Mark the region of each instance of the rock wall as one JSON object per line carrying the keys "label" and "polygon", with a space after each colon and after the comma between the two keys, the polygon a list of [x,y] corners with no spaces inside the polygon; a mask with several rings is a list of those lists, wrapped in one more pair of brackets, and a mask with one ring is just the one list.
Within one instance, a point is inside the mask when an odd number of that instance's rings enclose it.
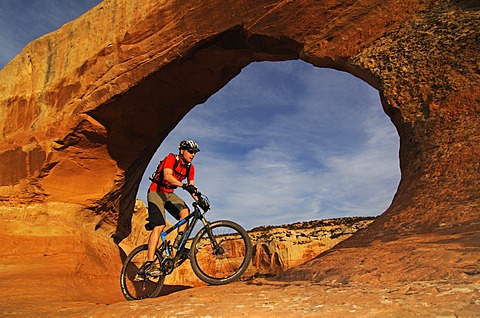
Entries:
{"label": "rock wall", "polygon": [[351,236],[358,231],[365,228],[373,222],[373,218],[340,218],[338,219],[304,222],[281,226],[282,227],[260,227],[249,232],[254,247],[253,252],[252,265],[247,274],[254,276],[275,276],[281,274],[287,270],[308,262],[323,252],[328,250]]}
{"label": "rock wall", "polygon": [[[479,2],[470,0],[340,1],[230,0],[218,1],[105,0],[76,20],[26,46],[21,53],[0,71],[0,201],[2,206],[22,209],[28,205],[33,214],[44,211],[53,218],[62,214],[49,203],[61,203],[82,217],[86,228],[113,235],[117,243],[128,236],[138,185],[149,160],[166,136],[188,111],[219,90],[251,62],[301,59],[318,67],[327,67],[348,72],[366,81],[379,90],[385,110],[400,134],[400,161],[402,178],[391,207],[365,231],[344,242],[345,248],[358,248],[420,234],[461,235],[478,232],[480,191],[479,84]],[[9,220],[12,210],[1,209],[1,218]]]}

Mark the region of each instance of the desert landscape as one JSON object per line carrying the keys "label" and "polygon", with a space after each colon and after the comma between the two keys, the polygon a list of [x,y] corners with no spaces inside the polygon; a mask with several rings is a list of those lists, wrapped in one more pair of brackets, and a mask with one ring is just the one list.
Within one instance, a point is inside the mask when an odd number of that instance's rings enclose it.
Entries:
{"label": "desert landscape", "polygon": [[[480,6],[474,0],[340,1],[278,1],[272,0],[216,1],[105,0],[84,15],[31,43],[0,71],[0,291],[0,313],[6,317],[300,317],[479,317],[480,307],[480,80],[479,63]],[[337,69],[354,75],[378,89],[384,110],[397,129],[400,139],[401,181],[389,209],[367,224],[328,232],[330,241],[308,245],[313,232],[301,235],[298,229],[264,227],[250,234],[257,243],[249,279],[222,286],[203,286],[172,277],[158,298],[126,303],[118,287],[119,270],[129,248],[143,239],[145,234],[136,231],[135,214],[142,210],[134,198],[147,164],[166,136],[190,110],[219,90],[250,63],[261,61],[281,61],[299,59],[318,67]],[[188,277],[179,267],[182,279]]]}
{"label": "desert landscape", "polygon": [[[252,263],[242,281],[222,286],[208,286],[196,278],[188,262],[168,276],[159,298],[127,302],[119,291],[119,271],[124,253],[138,244],[144,243],[147,233],[142,226],[135,226],[137,230],[116,250],[97,236],[86,236],[85,231],[61,222],[49,222],[48,226],[39,222],[29,222],[19,215],[19,220],[2,223],[0,282],[1,314],[5,317],[237,317],[245,316],[266,317],[277,315],[286,317],[477,317],[480,304],[480,286],[478,264],[478,233],[471,233],[460,240],[456,235],[439,243],[434,235],[387,244],[384,251],[381,245],[369,250],[368,256],[352,248],[339,248],[338,244],[369,225],[374,219],[352,218],[299,223],[281,227],[262,227],[248,231],[256,248]],[[326,265],[316,264],[329,252],[342,254],[342,264],[329,264],[330,270],[324,277],[304,278],[298,274],[298,264],[305,263],[306,273]],[[146,212],[145,206],[137,201],[133,222],[143,224]],[[463,271],[460,276],[452,273],[452,269]],[[348,273],[341,268],[345,266],[351,267]],[[405,257],[405,250],[410,252],[411,258]],[[333,245],[340,249],[332,251]]]}

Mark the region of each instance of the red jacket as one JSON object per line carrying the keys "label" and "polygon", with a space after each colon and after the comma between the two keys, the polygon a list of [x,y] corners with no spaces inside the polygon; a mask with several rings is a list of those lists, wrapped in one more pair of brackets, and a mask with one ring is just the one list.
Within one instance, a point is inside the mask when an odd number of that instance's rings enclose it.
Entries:
{"label": "red jacket", "polygon": [[163,171],[166,167],[172,169],[173,175],[178,181],[183,181],[186,177],[188,181],[194,180],[194,173],[195,173],[193,164],[184,165],[182,160],[177,156],[179,155],[169,154],[162,160],[158,166],[153,178],[151,178],[152,182],[149,188],[150,193],[151,192],[172,193],[177,187],[164,180],[164,176]]}

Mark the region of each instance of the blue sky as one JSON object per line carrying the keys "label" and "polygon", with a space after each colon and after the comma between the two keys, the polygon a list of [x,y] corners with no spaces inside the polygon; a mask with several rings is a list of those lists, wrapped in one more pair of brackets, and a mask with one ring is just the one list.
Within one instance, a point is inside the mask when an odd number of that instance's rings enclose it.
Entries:
{"label": "blue sky", "polygon": [[[197,187],[209,197],[213,207],[210,219],[233,219],[248,229],[260,225],[277,225],[319,219],[349,216],[369,216],[381,214],[390,204],[400,179],[398,156],[399,138],[393,125],[383,111],[377,91],[364,82],[349,74],[329,69],[316,68],[302,61],[252,63],[226,86],[203,104],[195,107],[165,140],[150,164],[140,186],[138,198],[145,201],[148,178],[160,160],[168,153],[177,151],[178,142],[183,139],[195,139],[202,150],[195,159]],[[0,68],[21,51],[26,44],[42,35],[52,31],[96,5],[99,1],[29,0],[2,0],[0,12]],[[191,202],[182,190],[176,190],[182,197]]]}

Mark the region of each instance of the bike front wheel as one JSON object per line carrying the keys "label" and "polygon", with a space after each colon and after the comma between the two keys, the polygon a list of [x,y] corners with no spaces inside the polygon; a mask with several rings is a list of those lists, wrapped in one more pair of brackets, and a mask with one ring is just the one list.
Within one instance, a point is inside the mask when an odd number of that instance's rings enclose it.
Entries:
{"label": "bike front wheel", "polygon": [[217,221],[208,225],[201,229],[192,242],[190,258],[191,265],[194,272],[200,279],[209,284],[216,285],[226,284],[239,279],[249,266],[252,256],[252,244],[247,232],[239,225],[230,221]]}
{"label": "bike front wheel", "polygon": [[[127,300],[137,300],[147,298],[152,298],[158,296],[163,286],[165,276],[161,275],[157,277],[152,277],[146,274],[143,266],[147,260],[148,250],[148,245],[146,244],[137,247],[128,255],[123,264],[121,272],[120,281],[121,289],[124,296]],[[156,255],[156,259],[154,264],[160,268],[160,264],[161,256],[157,250]]]}

